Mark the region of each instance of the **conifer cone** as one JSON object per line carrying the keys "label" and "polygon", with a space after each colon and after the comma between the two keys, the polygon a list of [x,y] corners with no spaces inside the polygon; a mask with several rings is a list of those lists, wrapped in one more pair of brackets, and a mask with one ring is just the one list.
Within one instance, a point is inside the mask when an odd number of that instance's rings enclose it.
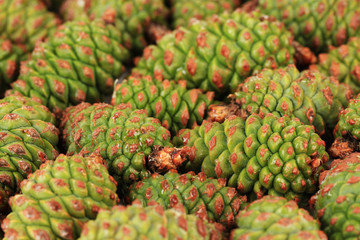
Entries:
{"label": "conifer cone", "polygon": [[299,118],[301,122],[314,126],[317,132],[321,135],[325,134],[326,130],[333,130],[338,120],[338,113],[348,106],[349,101],[352,97],[352,92],[349,86],[344,84],[340,84],[335,78],[326,76],[316,71],[307,70],[300,73],[293,64],[286,67],[288,68],[275,70],[267,69],[262,70],[258,75],[246,79],[245,83],[239,86],[238,92],[230,96],[241,108],[246,114],[257,113],[263,116],[268,113],[272,113],[281,116],[287,116]]}
{"label": "conifer cone", "polygon": [[198,89],[186,90],[186,81],[179,81],[178,84],[176,82],[167,80],[161,81],[148,76],[141,77],[133,77],[131,76],[116,86],[115,89],[112,100],[112,104],[115,105],[123,103],[128,103],[135,109],[145,109],[149,116],[159,119],[164,127],[170,130],[174,136],[181,129],[186,128],[190,128],[202,123],[203,119],[206,118],[208,106],[213,103],[214,93],[210,92],[204,93]]}
{"label": "conifer cone", "polygon": [[53,114],[44,106],[25,97],[6,97],[0,101],[0,195],[0,206],[1,214],[4,214],[8,204],[9,197],[13,195],[19,191],[20,182],[27,178],[28,176],[39,168],[41,164],[48,160],[53,160],[58,156],[57,146],[59,139],[59,131],[55,126],[55,119]]}
{"label": "conifer cone", "polygon": [[360,210],[360,153],[353,153],[343,160],[336,160],[332,162],[330,170],[323,172],[320,176],[320,189],[314,197],[313,197],[311,202],[314,206],[316,214],[320,221],[323,229],[330,239],[357,239],[360,234],[360,220],[359,216]]}
{"label": "conifer cone", "polygon": [[110,94],[113,90],[114,79],[120,76],[125,70],[124,63],[127,62],[130,56],[128,50],[122,45],[123,41],[121,31],[110,25],[104,25],[102,21],[94,21],[89,23],[85,22],[68,22],[60,27],[56,33],[45,42],[39,44],[32,54],[32,59],[22,66],[20,75],[17,81],[12,84],[13,89],[8,91],[6,95],[21,95],[30,97],[41,102],[53,111],[57,113],[62,111],[67,107],[85,101],[93,103],[102,100],[105,94]]}
{"label": "conifer cone", "polygon": [[205,91],[213,91],[220,96],[236,90],[238,84],[243,82],[246,78],[266,67],[275,68],[287,65],[294,62],[294,49],[292,45],[292,36],[281,23],[263,16],[257,12],[247,13],[237,9],[232,14],[226,13],[219,16],[215,16],[209,21],[195,21],[188,27],[180,27],[171,33],[164,36],[156,44],[145,48],[143,56],[137,62],[137,66],[132,70],[133,74],[151,75],[160,80],[171,79],[176,81],[187,80],[187,89],[199,88]]}
{"label": "conifer cone", "polygon": [[220,14],[226,11],[230,12],[234,11],[236,7],[240,5],[240,1],[238,0],[180,0],[176,0],[173,4],[172,10],[173,12],[173,27],[183,26],[187,26],[192,17],[201,20],[207,20],[211,18],[215,14]]}
{"label": "conifer cone", "polygon": [[128,184],[143,178],[149,176],[149,172],[146,166],[148,156],[156,145],[163,146],[172,146],[170,139],[170,132],[162,127],[158,119],[148,117],[144,110],[133,110],[130,105],[122,104],[114,106],[103,103],[95,104],[83,103],[77,106],[68,108],[64,113],[61,124],[66,150],[68,155],[72,155],[77,153],[83,155],[96,154],[102,156],[106,161],[110,173],[123,183]]}
{"label": "conifer cone", "polygon": [[16,79],[18,75],[19,71],[20,64],[20,60],[24,58],[25,53],[23,49],[14,44],[12,44],[10,40],[2,39],[0,37],[0,96],[10,87],[10,83]]}
{"label": "conifer cone", "polygon": [[227,186],[238,188],[239,194],[248,194],[252,197],[260,198],[265,195],[284,196],[288,199],[294,199],[298,201],[317,191],[316,185],[319,174],[325,167],[329,157],[325,149],[325,143],[314,130],[312,126],[302,124],[299,119],[286,117],[278,117],[269,113],[263,118],[253,113],[245,121],[242,117],[231,116],[222,123],[212,122],[205,122],[200,126],[193,129],[183,129],[173,140],[174,145],[180,147],[178,149],[165,147],[153,152],[148,160],[150,169],[157,172],[165,172],[176,167],[181,171],[187,171],[204,172],[208,177],[221,178],[227,179]]}
{"label": "conifer cone", "polygon": [[46,7],[41,0],[2,0],[0,3],[0,36],[9,40],[13,43],[24,45],[27,51],[32,51],[35,45],[36,41],[43,39],[53,34],[60,22],[55,16],[54,14],[47,11]]}
{"label": "conifer cone", "polygon": [[351,87],[352,91],[356,94],[360,92],[360,37],[352,37],[346,45],[342,45],[337,48],[330,49],[329,53],[319,54],[319,63],[315,65],[311,65],[309,69],[316,69],[325,75],[329,75],[333,76],[340,82],[346,83]]}
{"label": "conifer cone", "polygon": [[236,219],[238,227],[232,231],[230,239],[232,240],[251,239],[284,239],[299,240],[303,239],[320,240],[327,240],[327,237],[324,232],[320,231],[319,222],[312,218],[310,214],[305,210],[300,208],[299,209],[295,201],[288,201],[284,198],[267,196],[263,198],[255,201],[248,205],[244,210],[240,212]]}
{"label": "conifer cone", "polygon": [[58,239],[71,240],[79,237],[84,224],[91,219],[95,219],[100,209],[109,209],[118,203],[119,200],[116,194],[116,182],[108,173],[103,161],[100,157],[89,157],[85,158],[78,156],[69,157],[61,155],[54,161],[48,161],[38,170],[21,183],[21,189],[22,193],[11,198],[10,203],[12,211],[2,223],[2,228],[5,233],[5,239],[29,239],[33,240],[42,239]]}
{"label": "conifer cone", "polygon": [[95,221],[91,221],[86,224],[79,240],[114,239],[119,239],[136,240],[140,239],[157,240],[167,240],[176,239],[191,240],[195,239],[204,240],[223,240],[222,229],[216,225],[200,219],[194,215],[189,215],[179,206],[178,208],[165,210],[159,205],[153,204],[152,206],[144,207],[136,203],[128,207],[120,206],[116,206],[110,211],[101,211]]}
{"label": "conifer cone", "polygon": [[196,175],[192,172],[185,174],[179,174],[175,171],[171,171],[164,175],[154,174],[150,177],[132,185],[129,192],[129,198],[130,202],[139,201],[145,206],[149,205],[151,202],[155,201],[166,209],[176,207],[178,204],[183,205],[188,214],[194,214],[203,219],[214,221],[221,223],[228,227],[233,227],[235,223],[235,217],[246,201],[246,197],[239,196],[235,188],[226,187],[226,179],[215,179],[207,178],[203,172]]}
{"label": "conifer cone", "polygon": [[346,43],[348,39],[354,36],[360,36],[360,0],[256,0],[258,3],[258,8],[261,13],[273,16],[284,23],[289,30],[293,33],[296,41],[305,46],[309,47],[315,52],[326,52],[330,46],[339,46]]}
{"label": "conifer cone", "polygon": [[66,20],[82,20],[87,19],[94,20],[100,18],[109,24],[113,24],[122,30],[122,34],[127,37],[124,45],[135,55],[140,55],[147,44],[146,33],[151,24],[155,24],[166,25],[169,11],[162,0],[66,0],[62,8],[62,14]]}

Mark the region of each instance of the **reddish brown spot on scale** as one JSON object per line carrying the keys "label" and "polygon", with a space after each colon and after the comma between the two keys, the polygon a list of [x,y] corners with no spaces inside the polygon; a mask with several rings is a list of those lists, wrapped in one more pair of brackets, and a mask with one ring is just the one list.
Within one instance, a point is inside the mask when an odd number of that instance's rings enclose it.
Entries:
{"label": "reddish brown spot on scale", "polygon": [[359,182],[360,181],[360,177],[354,176],[353,176],[349,179],[348,179],[347,183],[350,184],[355,184]]}
{"label": "reddish brown spot on scale", "polygon": [[216,87],[220,88],[224,87],[223,86],[222,78],[218,71],[214,71],[213,78],[212,76],[212,81],[216,86]]}
{"label": "reddish brown spot on scale", "polygon": [[164,55],[164,63],[169,66],[172,64],[173,58],[173,53],[171,51],[167,50],[165,50]]}
{"label": "reddish brown spot on scale", "polygon": [[203,237],[205,238],[206,236],[207,230],[206,232],[206,227],[203,221],[199,219],[196,222],[197,229],[199,234]]}
{"label": "reddish brown spot on scale", "polygon": [[213,149],[216,145],[216,136],[213,136],[209,142],[209,149],[210,151],[213,150]]}
{"label": "reddish brown spot on scale", "polygon": [[326,185],[321,191],[321,195],[324,196],[326,194],[333,188],[334,184],[328,184],[330,185]]}
{"label": "reddish brown spot on scale", "polygon": [[24,212],[22,212],[24,217],[25,217],[29,220],[34,221],[32,220],[37,220],[41,218],[41,214],[38,210],[33,207],[27,207],[27,208],[22,211]]}

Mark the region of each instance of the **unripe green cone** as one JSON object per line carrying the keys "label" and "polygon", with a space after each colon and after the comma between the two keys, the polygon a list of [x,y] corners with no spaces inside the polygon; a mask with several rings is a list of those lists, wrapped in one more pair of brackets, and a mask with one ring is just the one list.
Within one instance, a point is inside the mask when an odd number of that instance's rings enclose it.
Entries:
{"label": "unripe green cone", "polygon": [[259,5],[258,9],[264,14],[270,15],[275,17],[280,21],[284,22],[287,28],[293,32],[296,41],[297,41],[303,45],[309,47],[316,52],[323,52],[327,51],[330,45],[339,46],[346,43],[351,36],[359,36],[360,32],[360,2],[352,0],[258,0]]}
{"label": "unripe green cone", "polygon": [[183,26],[187,26],[192,18],[208,20],[215,14],[220,14],[225,11],[232,12],[236,7],[240,5],[239,0],[180,0],[176,0],[173,5],[173,22],[174,20],[173,27]]}
{"label": "unripe green cone", "polygon": [[266,67],[275,68],[288,65],[293,62],[294,49],[291,44],[292,37],[282,24],[276,21],[269,21],[257,12],[249,13],[237,10],[231,14],[225,14],[215,17],[210,21],[195,21],[188,27],[181,27],[166,35],[155,45],[148,46],[144,51],[143,57],[140,58],[132,72],[147,75],[151,75],[160,80],[171,79],[176,81],[187,80],[187,89],[198,88],[207,91],[213,91],[220,95],[235,91],[238,84],[243,82],[246,78]]}
{"label": "unripe green cone", "polygon": [[3,211],[8,205],[8,198],[19,191],[20,182],[28,177],[28,176],[39,168],[41,164],[48,160],[54,160],[58,154],[57,147],[59,136],[59,131],[55,126],[55,119],[52,113],[46,107],[27,98],[21,97],[6,97],[0,101],[0,193],[0,209]]}
{"label": "unripe green cone", "polygon": [[195,239],[214,240],[218,240],[222,239],[222,234],[216,225],[207,222],[193,215],[187,215],[182,209],[171,209],[165,210],[159,205],[144,207],[140,205],[132,205],[127,207],[121,206],[116,206],[110,211],[101,211],[95,221],[91,221],[86,224],[79,240],[121,239],[134,240],[142,239],[155,240],[163,239],[168,240],[176,239],[191,240]]}
{"label": "unripe green cone", "polygon": [[325,150],[325,144],[311,126],[302,124],[298,119],[291,119],[287,117],[278,117],[268,113],[262,120],[257,114],[252,114],[245,120],[239,117],[231,116],[222,123],[215,123],[206,122],[192,130],[181,130],[178,135],[172,140],[176,146],[185,146],[191,150],[188,161],[183,162],[185,169],[196,171],[202,171],[209,177],[226,178],[230,187],[236,187],[241,194],[254,193],[259,198],[266,194],[277,196],[284,196],[288,199],[300,200],[303,195],[315,193],[316,189],[317,178],[328,159],[328,155]]}
{"label": "unripe green cone", "polygon": [[340,137],[345,136],[343,137],[351,136],[351,138],[356,140],[359,141],[360,139],[360,95],[357,95],[354,99],[350,100],[350,102],[347,108],[343,110],[339,113],[339,120],[334,130],[334,133],[335,137]]}
{"label": "unripe green cone", "polygon": [[5,38],[14,43],[25,45],[27,50],[30,51],[34,48],[36,41],[43,39],[53,34],[59,22],[53,13],[48,12],[45,5],[43,4],[41,0],[2,0],[0,3],[0,36]]}
{"label": "unripe green cone", "polygon": [[246,197],[242,197],[238,195],[235,188],[227,187],[225,179],[215,179],[207,178],[203,172],[196,175],[192,172],[181,175],[175,172],[169,172],[164,175],[154,174],[150,177],[136,183],[130,188],[129,195],[130,202],[139,201],[145,206],[155,201],[166,209],[174,207],[179,204],[183,205],[188,214],[194,214],[203,219],[219,222],[229,227],[235,226],[235,217],[246,201]]}
{"label": "unripe green cone", "polygon": [[40,239],[77,239],[80,235],[83,226],[89,219],[95,219],[100,209],[109,209],[118,203],[119,200],[116,194],[116,182],[108,173],[103,161],[100,157],[91,157],[85,158],[78,156],[68,157],[64,155],[60,155],[55,161],[48,161],[38,170],[27,179],[21,183],[21,189],[22,193],[13,197],[10,201],[12,212],[3,222],[2,227],[5,233],[5,239],[31,239],[35,240]]}
{"label": "unripe green cone", "polygon": [[122,36],[121,32],[111,25],[105,25],[100,21],[95,21],[90,23],[82,22],[69,22],[61,26],[56,33],[45,42],[39,44],[32,54],[32,59],[21,69],[21,73],[18,80],[12,84],[13,89],[8,91],[7,95],[22,95],[37,99],[54,111],[60,111],[71,105],[75,105],[83,101],[92,102],[97,102],[101,100],[103,96],[112,92],[113,88],[114,79],[122,74],[125,70],[123,63],[127,61],[129,57],[129,53],[122,44]]}
{"label": "unripe green cone", "polygon": [[19,72],[20,60],[23,58],[24,54],[24,50],[14,44],[12,44],[10,40],[0,39],[0,96],[10,87],[10,83],[15,80]]}
{"label": "unripe green cone", "polygon": [[355,37],[350,39],[348,43],[337,48],[332,48],[329,53],[319,54],[319,63],[315,65],[311,65],[309,69],[316,69],[325,75],[333,76],[341,82],[348,84],[350,86],[354,93],[359,93],[360,91],[360,37]]}
{"label": "unripe green cone", "polygon": [[327,77],[316,71],[307,70],[300,73],[294,65],[290,65],[286,68],[277,70],[265,69],[257,75],[247,79],[244,84],[240,85],[238,90],[235,94],[236,101],[247,114],[257,113],[263,116],[270,112],[282,116],[293,116],[300,119],[304,124],[313,125],[318,133],[322,136],[328,129],[332,130],[337,123],[339,111],[347,107],[348,103],[352,96],[352,92],[347,85],[341,84],[332,77]]}
{"label": "unripe green cone", "polygon": [[359,153],[355,153],[342,160],[336,160],[332,162],[331,169],[322,173],[319,180],[320,182],[320,189],[316,195],[312,198],[312,202],[315,206],[316,214],[320,221],[323,229],[330,239],[338,240],[349,239],[358,239],[360,235],[360,218],[359,216],[360,210],[360,157]]}
{"label": "unripe green cone", "polygon": [[168,10],[164,4],[163,0],[82,0],[66,0],[63,6],[62,13],[65,19],[72,20],[83,19],[87,18],[91,20],[102,18],[106,23],[115,24],[118,28],[120,23],[122,34],[127,37],[124,45],[136,55],[141,54],[143,49],[147,46],[146,35],[147,31],[152,23],[166,25],[167,22]]}
{"label": "unripe green cone", "polygon": [[171,146],[169,131],[162,127],[159,120],[148,117],[144,110],[134,110],[128,105],[122,104],[115,106],[104,104],[95,104],[83,103],[77,106],[68,108],[64,114],[62,122],[64,140],[68,155],[76,154],[87,155],[94,153],[101,155],[106,161],[110,173],[126,183],[131,183],[149,175],[146,165],[146,160],[155,145],[166,146]]}
{"label": "unripe green cone", "polygon": [[124,103],[128,103],[135,109],[145,109],[149,116],[157,118],[161,121],[163,126],[167,128],[175,135],[180,129],[192,127],[202,123],[203,119],[206,118],[207,108],[213,101],[214,94],[211,91],[205,94],[199,89],[186,90],[186,82],[179,82],[179,85],[173,81],[166,80],[162,81],[154,79],[149,76],[144,77],[130,77],[116,86],[112,101],[113,105]]}
{"label": "unripe green cone", "polygon": [[304,239],[319,240],[327,240],[327,237],[324,232],[320,231],[319,223],[314,219],[311,216],[306,210],[300,208],[299,209],[295,201],[288,201],[284,198],[280,197],[273,197],[267,196],[263,198],[255,201],[248,205],[244,210],[240,212],[236,219],[238,227],[231,234],[231,240],[250,239],[279,239],[300,240]]}

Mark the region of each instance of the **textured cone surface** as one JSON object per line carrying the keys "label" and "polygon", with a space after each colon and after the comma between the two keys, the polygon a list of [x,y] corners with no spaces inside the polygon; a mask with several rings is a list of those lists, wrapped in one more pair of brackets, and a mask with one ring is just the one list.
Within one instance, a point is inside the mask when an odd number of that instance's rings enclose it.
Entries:
{"label": "textured cone surface", "polygon": [[152,45],[145,49],[143,57],[139,59],[137,66],[133,69],[133,73],[139,73],[145,75],[152,75],[157,79],[187,80],[187,88],[199,88],[206,91],[210,90],[223,94],[234,90],[245,78],[266,67],[274,68],[287,65],[293,62],[294,49],[291,45],[292,37],[280,22],[266,20],[256,12],[248,13],[238,10],[233,13],[213,17],[211,21],[194,21],[189,28],[181,27],[161,39],[156,46]]}
{"label": "textured cone surface", "polygon": [[80,235],[83,226],[89,219],[95,219],[100,209],[109,209],[118,203],[118,198],[116,192],[116,181],[109,175],[101,157],[91,157],[85,158],[78,156],[69,157],[61,155],[54,161],[48,161],[44,164],[26,180],[21,183],[21,189],[22,193],[11,198],[10,203],[13,212],[3,221],[2,227],[5,233],[5,239],[77,239]]}
{"label": "textured cone surface", "polygon": [[307,71],[299,72],[294,65],[290,65],[285,69],[274,70],[266,69],[256,76],[248,78],[235,94],[237,103],[241,104],[241,108],[249,114],[253,113],[257,113],[263,116],[269,113],[275,113],[282,116],[294,116],[304,123],[313,125],[320,135],[324,134],[327,129],[333,129],[337,123],[339,111],[346,107],[352,95],[350,88],[346,85],[337,83],[339,82],[331,77],[327,77],[316,71]]}
{"label": "textured cone surface", "polygon": [[331,75],[338,79],[340,82],[344,82],[350,86],[354,93],[360,93],[360,37],[355,37],[350,39],[347,45],[341,45],[340,47],[332,49],[328,54],[319,54],[319,64],[310,66],[311,69],[316,69],[325,75]]}
{"label": "textured cone surface", "polygon": [[191,18],[196,18],[200,20],[202,19],[207,20],[211,18],[215,14],[220,14],[226,11],[232,12],[236,7],[240,5],[240,1],[236,0],[182,0],[176,0],[173,6],[173,14],[174,24],[173,22],[174,27],[183,26],[187,26]]}
{"label": "textured cone surface", "polygon": [[343,137],[341,136],[347,137],[349,136],[354,139],[358,141],[360,140],[360,94],[350,101],[349,106],[344,110],[339,113],[339,120],[334,130],[334,133],[335,137]]}
{"label": "textured cone surface", "polygon": [[37,41],[51,35],[55,30],[59,22],[55,15],[47,11],[46,6],[39,0],[2,0],[0,3],[0,35],[13,42],[14,43],[25,45],[28,51],[30,51],[34,48],[36,41]]}
{"label": "textured cone surface", "polygon": [[303,45],[309,47],[316,52],[322,52],[326,51],[330,45],[339,46],[346,43],[351,36],[359,36],[360,32],[360,0],[269,0],[259,0],[259,8],[262,13],[274,16],[285,24],[293,33],[296,41],[297,41]]}
{"label": "textured cone surface", "polygon": [[159,120],[148,117],[144,110],[132,110],[129,105],[122,104],[115,106],[104,104],[97,104],[91,105],[86,102],[75,107],[68,108],[64,116],[62,123],[64,138],[66,145],[68,156],[77,153],[84,155],[93,153],[100,154],[107,162],[110,173],[118,177],[126,183],[130,183],[148,175],[148,172],[145,165],[147,156],[152,152],[152,148],[156,145],[165,146],[171,146],[169,131],[162,127]]}
{"label": "textured cone surface", "polygon": [[[122,33],[127,36],[125,46],[135,52],[135,54],[140,54],[147,44],[145,38],[146,32],[151,23],[166,24],[166,19],[168,14],[168,10],[165,6],[162,0],[87,0],[83,1],[77,0],[67,0],[64,4],[63,13],[64,17],[69,19],[90,18],[91,20],[99,18],[103,19],[105,22],[118,25],[119,23],[123,28]],[[80,13],[78,9],[83,10]],[[76,8],[68,8],[72,6]]]}
{"label": "textured cone surface", "polygon": [[170,129],[173,134],[176,134],[180,129],[193,127],[194,125],[201,124],[204,118],[206,118],[206,111],[208,107],[213,101],[214,94],[210,92],[206,94],[202,93],[202,91],[198,89],[186,90],[186,82],[181,82],[178,85],[176,82],[167,80],[161,81],[147,76],[145,77],[131,77],[120,84],[116,86],[114,97],[112,101],[113,104],[128,103],[135,109],[145,109],[149,116],[159,119],[164,127]]}
{"label": "textured cone surface", "polygon": [[314,219],[311,216],[306,210],[300,208],[299,209],[295,201],[288,201],[284,198],[280,197],[273,197],[267,196],[262,199],[255,201],[246,207],[246,209],[240,212],[236,219],[238,228],[232,231],[231,236],[231,240],[250,239],[284,239],[299,240],[303,239],[328,240],[324,232],[320,231],[319,223]]}
{"label": "textured cone surface", "polygon": [[9,88],[11,82],[15,80],[19,71],[19,64],[21,56],[24,54],[24,51],[20,48],[13,44],[12,44],[10,40],[0,39],[0,96],[2,95],[7,88]]}
{"label": "textured cone surface", "polygon": [[108,25],[104,26],[101,20],[89,23],[81,22],[69,22],[59,28],[55,35],[49,38],[46,42],[39,44],[32,54],[32,59],[26,65],[22,66],[21,73],[18,80],[12,84],[14,90],[9,90],[7,94],[10,95],[14,94],[27,96],[38,99],[52,110],[57,111],[65,109],[68,106],[77,104],[84,101],[91,102],[98,102],[103,96],[112,92],[113,88],[114,79],[122,74],[125,70],[123,64],[129,57],[128,51],[121,45],[122,41],[122,35],[115,27]]}
{"label": "textured cone surface", "polygon": [[222,239],[222,234],[216,226],[193,215],[187,215],[182,209],[172,209],[164,210],[160,205],[156,205],[145,207],[138,205],[132,205],[127,207],[121,206],[116,206],[110,211],[101,211],[95,221],[89,221],[85,226],[79,240],[122,239],[134,240],[141,239],[155,240],[162,239],[166,240],[177,239],[189,240],[196,239],[207,239],[218,240]]}
{"label": "textured cone surface", "polygon": [[192,130],[181,130],[178,135],[173,141],[175,145],[185,145],[193,151],[188,161],[184,163],[186,169],[197,171],[203,171],[209,177],[226,178],[229,186],[237,188],[241,194],[248,193],[255,193],[259,199],[265,194],[285,196],[286,198],[299,200],[302,195],[314,193],[316,189],[316,182],[319,173],[328,159],[328,155],[325,150],[325,144],[311,126],[302,124],[299,120],[286,117],[279,118],[268,113],[262,120],[258,115],[253,114],[245,120],[239,117],[231,116],[222,123],[212,123],[206,122]]}
{"label": "textured cone surface", "polygon": [[336,160],[332,162],[331,169],[321,174],[320,179],[320,191],[311,199],[315,201],[315,208],[317,216],[320,220],[323,229],[330,239],[340,240],[341,239],[358,239],[360,232],[360,153],[355,153],[350,155],[345,160]]}
{"label": "textured cone surface", "polygon": [[0,193],[0,210],[8,206],[8,198],[19,190],[19,183],[31,173],[38,169],[46,160],[54,160],[58,154],[56,148],[59,138],[59,131],[55,126],[55,120],[53,115],[46,107],[27,98],[19,97],[6,97],[0,101]]}
{"label": "textured cone surface", "polygon": [[242,206],[245,199],[238,195],[235,188],[225,187],[226,181],[207,178],[203,172],[196,175],[192,173],[183,174],[181,175],[175,172],[169,172],[163,175],[154,174],[149,178],[134,184],[130,189],[129,197],[131,202],[135,200],[139,201],[145,206],[154,201],[166,208],[171,208],[179,204],[184,205],[186,211],[190,214],[194,214],[201,218],[212,221],[216,221],[230,227],[234,225],[236,216]]}

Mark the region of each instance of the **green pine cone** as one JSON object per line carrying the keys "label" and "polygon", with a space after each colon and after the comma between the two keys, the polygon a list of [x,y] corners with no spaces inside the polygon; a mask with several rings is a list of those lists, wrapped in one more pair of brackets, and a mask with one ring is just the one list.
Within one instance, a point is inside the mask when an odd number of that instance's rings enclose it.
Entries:
{"label": "green pine cone", "polygon": [[178,146],[185,146],[191,149],[188,161],[183,163],[185,169],[196,171],[202,171],[209,177],[226,178],[230,187],[236,187],[241,194],[255,194],[259,198],[266,194],[277,196],[284,196],[288,199],[294,199],[298,201],[305,195],[314,193],[316,189],[317,178],[328,160],[328,155],[325,149],[325,144],[311,126],[302,124],[299,120],[286,117],[280,118],[268,113],[262,120],[257,114],[252,114],[246,120],[232,115],[223,124],[206,122],[192,130],[181,130],[178,135],[173,139],[173,143]]}
{"label": "green pine cone", "polygon": [[163,126],[170,130],[174,135],[181,129],[186,128],[190,128],[201,123],[206,116],[208,106],[213,103],[214,94],[211,91],[205,94],[199,89],[186,90],[186,82],[182,81],[178,84],[173,81],[162,81],[154,79],[149,76],[144,77],[131,77],[116,86],[112,101],[113,105],[124,103],[128,103],[135,109],[145,109],[149,116],[157,118],[161,121]]}
{"label": "green pine cone", "polygon": [[112,93],[113,89],[114,79],[122,74],[125,70],[123,63],[127,61],[129,57],[128,51],[121,45],[122,39],[121,33],[114,26],[106,25],[99,21],[89,23],[81,22],[69,22],[65,24],[51,37],[45,42],[39,45],[32,54],[32,59],[21,69],[21,73],[18,80],[12,84],[14,90],[9,90],[8,95],[22,95],[37,99],[52,110],[58,112],[69,106],[77,104],[84,101],[91,102],[96,102],[101,100],[104,95]]}
{"label": "green pine cone", "polygon": [[334,133],[335,137],[339,137],[346,136],[350,135],[351,137],[352,138],[359,141],[360,139],[360,94],[350,101],[349,106],[344,110],[339,113],[339,120],[334,130]]}
{"label": "green pine cone", "polygon": [[332,162],[331,169],[322,173],[319,180],[320,182],[320,189],[316,195],[312,199],[317,215],[321,223],[323,229],[330,239],[336,240],[351,239],[358,239],[360,235],[360,153],[354,153],[343,160],[336,160]]}
{"label": "green pine cone", "polygon": [[232,231],[230,239],[232,240],[249,239],[278,239],[301,240],[305,239],[318,240],[327,240],[327,237],[324,232],[320,231],[319,222],[312,218],[310,214],[305,210],[300,208],[299,209],[295,201],[288,201],[284,198],[280,197],[273,197],[267,196],[259,200],[253,202],[240,212],[236,219],[238,227]]}
{"label": "green pine cone", "polygon": [[258,75],[247,79],[244,84],[239,86],[239,90],[235,94],[236,101],[247,114],[257,113],[263,116],[269,113],[275,113],[282,116],[286,115],[298,118],[305,124],[313,125],[318,133],[322,136],[328,129],[332,130],[335,126],[338,120],[338,114],[342,109],[347,107],[348,103],[352,96],[352,92],[347,85],[341,84],[333,78],[325,76],[316,71],[308,71],[299,72],[294,65],[290,65],[285,69],[273,70],[269,69],[265,69]]}
{"label": "green pine cone", "polygon": [[356,0],[271,0],[258,0],[260,12],[264,14],[274,16],[280,21],[284,22],[287,28],[289,28],[294,35],[296,41],[305,46],[309,47],[316,52],[326,52],[330,45],[339,46],[346,43],[350,37],[356,36],[360,36],[360,2]]}
{"label": "green pine cone", "polygon": [[116,194],[116,182],[108,173],[103,161],[100,157],[91,157],[85,158],[78,156],[68,157],[64,155],[60,155],[55,161],[48,161],[38,170],[27,179],[21,183],[21,189],[22,193],[11,198],[10,203],[12,211],[3,222],[2,227],[5,233],[5,239],[31,239],[35,240],[40,239],[77,239],[80,235],[83,226],[88,220],[95,219],[100,209],[109,209],[118,203],[119,200]]}
{"label": "green pine cone", "polygon": [[0,96],[10,87],[10,83],[15,80],[19,72],[20,61],[24,54],[24,51],[19,47],[14,44],[12,44],[10,40],[0,39]]}
{"label": "green pine cone", "polygon": [[43,39],[53,34],[59,22],[55,15],[47,11],[46,7],[41,0],[2,0],[0,3],[0,36],[4,37],[14,43],[25,45],[27,50],[30,51],[34,48],[36,41]]}
{"label": "green pine cone", "polygon": [[83,155],[94,153],[101,155],[106,161],[110,174],[114,174],[118,178],[126,183],[131,183],[149,175],[146,165],[146,159],[155,145],[166,146],[171,146],[170,139],[170,132],[160,125],[160,121],[156,119],[148,117],[144,110],[132,110],[130,105],[121,104],[116,106],[105,104],[95,104],[83,103],[77,106],[68,108],[64,114],[62,122],[64,141],[66,144],[67,154],[72,155],[76,153]]}
{"label": "green pine cone", "polygon": [[188,89],[199,88],[205,91],[214,91],[219,94],[225,94],[236,89],[239,83],[243,82],[246,78],[266,67],[275,68],[288,65],[293,62],[294,49],[291,44],[292,36],[280,22],[270,21],[256,12],[246,13],[239,9],[231,14],[224,14],[214,18],[210,21],[195,21],[189,28],[181,27],[166,35],[157,44],[145,48],[143,57],[140,58],[132,72],[136,74],[151,75],[160,80],[169,79],[178,80],[186,80]]}
{"label": "green pine cone", "polygon": [[59,131],[55,126],[55,119],[52,113],[46,107],[27,98],[21,97],[6,97],[0,101],[0,193],[0,210],[7,209],[9,197],[19,191],[20,182],[25,179],[32,173],[39,168],[41,164],[48,160],[54,160],[58,154],[56,145],[57,146],[59,138]]}
{"label": "green pine cone", "polygon": [[141,54],[143,49],[148,45],[145,38],[148,29],[152,23],[166,25],[169,11],[164,4],[163,0],[87,0],[83,1],[75,0],[66,0],[61,14],[68,20],[89,18],[91,20],[100,18],[109,24],[121,25],[122,33],[126,38],[124,45],[136,55]]}
{"label": "green pine cone", "polygon": [[174,239],[191,240],[197,239],[212,240],[222,240],[222,233],[215,225],[202,220],[194,215],[188,215],[181,209],[171,209],[165,210],[159,205],[144,207],[140,205],[132,205],[127,207],[121,206],[116,206],[110,211],[101,211],[95,221],[89,221],[85,226],[79,240],[121,239],[134,240],[142,239],[153,240],[170,240]]}
{"label": "green pine cone", "polygon": [[173,4],[173,25],[175,28],[179,26],[187,26],[191,18],[196,18],[200,20],[204,19],[205,20],[209,20],[212,16],[216,14],[220,14],[226,11],[232,12],[236,7],[240,5],[240,0],[178,0]]}
{"label": "green pine cone", "polygon": [[207,178],[203,172],[196,175],[192,172],[181,175],[175,172],[169,172],[164,175],[154,174],[150,177],[136,183],[130,188],[129,197],[130,202],[139,201],[145,206],[155,201],[166,209],[174,207],[179,204],[183,205],[188,214],[194,214],[203,219],[219,222],[229,227],[235,226],[235,217],[244,204],[245,198],[238,195],[235,188],[227,187],[225,179],[215,179]]}
{"label": "green pine cone", "polygon": [[358,38],[355,37],[350,39],[347,45],[341,45],[340,47],[331,49],[329,53],[319,55],[319,63],[315,65],[311,65],[309,69],[316,69],[325,75],[329,75],[333,76],[341,82],[348,84],[352,90],[356,94],[360,92],[360,37]]}

